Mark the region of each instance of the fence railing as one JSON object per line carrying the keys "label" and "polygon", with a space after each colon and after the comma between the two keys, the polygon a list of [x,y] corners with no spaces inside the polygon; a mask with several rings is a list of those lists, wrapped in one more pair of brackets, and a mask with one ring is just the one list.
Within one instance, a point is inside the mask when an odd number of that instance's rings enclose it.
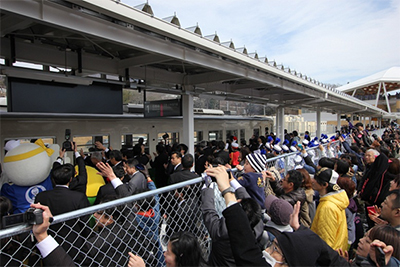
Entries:
{"label": "fence railing", "polygon": [[[171,234],[178,231],[190,231],[197,237],[205,257],[209,254],[210,239],[201,217],[199,193],[202,177],[188,181],[138,194],[55,216],[49,232],[73,259],[77,265],[94,266],[127,266],[129,251],[143,257],[148,266],[165,266],[163,253],[166,249],[167,242]],[[41,257],[30,234],[31,228],[26,226],[18,226],[0,231],[1,247],[1,266],[8,266],[41,266]],[[100,220],[93,218],[97,216]]]}
{"label": "fence railing", "polygon": [[[274,167],[281,174],[281,178],[284,178],[288,171],[293,169],[297,166],[302,166],[302,167],[306,164],[302,158],[301,161],[297,162],[296,156],[300,154],[299,150],[298,152],[286,153],[273,158],[267,159],[267,164],[268,168]],[[334,158],[338,156],[340,149],[340,141],[335,141],[330,144],[330,154],[327,150],[328,144],[322,145],[325,151],[321,151],[319,147],[307,148],[306,151],[310,156],[313,162],[317,165],[320,158],[324,156],[329,157],[333,154]],[[346,138],[346,141],[350,142],[350,138]]]}
{"label": "fence railing", "polygon": [[[133,252],[143,257],[148,266],[165,266],[163,254],[166,248],[169,237],[172,233],[179,231],[190,231],[196,236],[201,246],[205,259],[209,255],[211,241],[203,222],[200,207],[201,203],[200,194],[202,179],[200,177],[187,181],[153,190],[78,210],[54,216],[54,220],[48,231],[75,261],[77,265],[100,266],[111,265],[126,266],[128,261],[128,251]],[[7,229],[0,230],[1,248],[1,266],[23,265],[30,266],[41,266],[41,256],[30,233],[31,227],[25,226],[17,226]],[[269,167],[278,166],[278,170],[284,175],[289,170],[294,168],[294,158],[299,152],[294,152],[270,159],[266,162]],[[313,155],[313,159],[316,163],[322,155],[318,147],[307,149],[308,154]],[[339,142],[335,142],[330,145],[335,157],[338,152]],[[279,168],[279,161],[283,161],[283,168]]]}

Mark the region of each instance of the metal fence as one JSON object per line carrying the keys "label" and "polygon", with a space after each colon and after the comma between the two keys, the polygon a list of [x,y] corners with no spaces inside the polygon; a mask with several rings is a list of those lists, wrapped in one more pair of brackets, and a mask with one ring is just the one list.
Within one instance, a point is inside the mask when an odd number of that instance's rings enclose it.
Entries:
{"label": "metal fence", "polygon": [[[203,255],[206,259],[210,251],[211,240],[203,223],[200,207],[201,203],[200,196],[202,178],[197,178],[188,181],[153,190],[79,210],[55,216],[49,232],[68,253],[78,265],[99,266],[111,265],[126,266],[128,261],[128,250],[143,257],[148,266],[165,266],[163,254],[166,248],[169,237],[173,232],[182,231],[190,231],[196,236],[202,248]],[[1,247],[1,266],[38,266],[42,265],[40,253],[35,246],[35,242],[30,232],[32,228],[25,226],[18,226],[0,231]],[[284,175],[297,164],[293,160],[299,152],[295,152],[269,159],[267,164],[270,168],[274,166]],[[306,149],[316,163],[325,154],[317,148]],[[335,142],[331,144],[332,153],[337,157],[340,146],[339,142]],[[222,210],[224,203],[216,198],[216,210]]]}
{"label": "metal fence", "polygon": [[[287,153],[267,160],[267,165],[269,169],[273,169],[277,170],[280,174],[281,178],[284,178],[288,171],[296,168],[297,167],[304,167],[305,163],[303,157],[295,157],[301,154],[300,152],[293,152],[291,153]],[[341,146],[339,141],[331,142],[328,152],[328,144],[322,145],[323,149],[322,150],[318,147],[308,148],[306,149],[307,153],[311,158],[313,162],[317,165],[320,158],[325,157],[337,157],[341,151]],[[346,139],[347,142],[350,142],[351,139],[347,138]]]}
{"label": "metal fence", "polygon": [[[165,266],[163,254],[166,248],[169,237],[172,233],[179,231],[190,231],[196,236],[201,246],[204,258],[208,256],[210,243],[210,239],[202,220],[199,195],[202,178],[197,178],[192,180],[178,184],[119,199],[60,215],[54,216],[54,221],[50,227],[49,232],[73,259],[77,265],[94,266],[127,266],[129,251],[143,257],[147,266]],[[0,231],[1,247],[1,266],[41,266],[41,256],[30,233],[30,227],[18,226]]]}

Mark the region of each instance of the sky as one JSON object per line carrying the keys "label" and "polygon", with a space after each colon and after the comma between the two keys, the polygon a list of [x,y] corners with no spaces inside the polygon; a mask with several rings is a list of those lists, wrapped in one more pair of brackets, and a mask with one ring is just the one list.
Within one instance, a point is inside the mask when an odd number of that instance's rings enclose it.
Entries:
{"label": "sky", "polygon": [[[217,33],[221,42],[232,40],[236,48],[245,46],[248,52],[257,52],[259,57],[267,57],[269,61],[274,61],[324,83],[343,85],[392,67],[400,65],[400,0],[248,0],[244,1],[234,0],[148,0],[148,4],[152,7],[155,17],[164,18],[176,14],[183,28],[199,25],[203,36]],[[120,0],[125,4],[136,6],[142,4],[146,0]]]}

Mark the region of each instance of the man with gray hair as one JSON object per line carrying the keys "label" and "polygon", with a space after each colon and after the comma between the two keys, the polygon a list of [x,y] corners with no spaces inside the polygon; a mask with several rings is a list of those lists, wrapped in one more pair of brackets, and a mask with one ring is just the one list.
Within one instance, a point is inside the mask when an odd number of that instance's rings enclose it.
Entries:
{"label": "man with gray hair", "polygon": [[82,150],[80,153],[83,159],[84,159],[85,165],[98,169],[96,167],[96,163],[103,162],[103,156],[101,151],[95,151],[90,153],[90,156],[86,156],[83,152]]}
{"label": "man with gray hair", "polygon": [[[391,177],[388,175],[387,170],[389,166],[389,160],[385,154],[381,153],[374,149],[368,149],[365,154],[364,161],[366,165],[366,169],[364,173],[363,177],[358,187],[358,191],[359,195],[364,202],[365,200],[366,214],[368,214],[367,207],[375,205],[380,206],[385,199],[388,193],[390,184]],[[369,227],[373,227],[374,223],[367,215],[367,220]]]}

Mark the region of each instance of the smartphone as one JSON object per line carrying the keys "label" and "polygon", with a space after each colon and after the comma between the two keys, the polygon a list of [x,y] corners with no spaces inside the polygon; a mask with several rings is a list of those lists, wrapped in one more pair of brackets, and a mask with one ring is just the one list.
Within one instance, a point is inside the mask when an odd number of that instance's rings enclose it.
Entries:
{"label": "smartphone", "polygon": [[385,258],[385,254],[381,247],[375,247],[375,253],[377,266],[378,264],[381,267],[386,265]]}
{"label": "smartphone", "polygon": [[369,214],[374,214],[378,211],[376,211],[374,206],[369,206],[367,207],[368,213]]}

